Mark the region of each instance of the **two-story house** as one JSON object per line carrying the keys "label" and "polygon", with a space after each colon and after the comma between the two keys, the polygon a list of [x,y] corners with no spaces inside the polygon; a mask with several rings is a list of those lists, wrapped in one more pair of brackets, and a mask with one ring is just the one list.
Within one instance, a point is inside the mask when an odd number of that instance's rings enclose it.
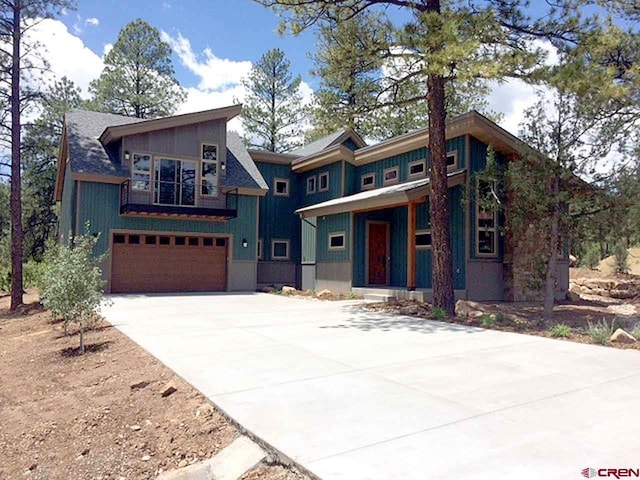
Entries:
{"label": "two-story house", "polygon": [[[227,121],[240,113],[240,105],[196,113],[152,120],[143,120],[86,111],[75,111],[66,116],[55,197],[60,203],[60,234],[63,241],[82,231],[87,221],[92,232],[101,234],[97,254],[109,252],[104,269],[111,292],[153,292],[253,290],[260,285],[289,284],[306,289],[361,293],[371,289],[426,300],[431,297],[431,236],[428,202],[430,161],[426,128],[368,146],[357,133],[347,128],[286,154],[245,149],[238,135],[227,131]],[[480,210],[473,194],[474,174],[485,168],[488,145],[494,149],[499,162],[517,161],[523,143],[475,111],[448,121],[447,138],[454,279],[456,297],[481,300],[522,300],[532,296],[526,282],[526,252],[504,240],[500,227],[504,221],[498,213]],[[559,269],[558,296],[564,296],[568,287],[568,264],[563,257]]]}

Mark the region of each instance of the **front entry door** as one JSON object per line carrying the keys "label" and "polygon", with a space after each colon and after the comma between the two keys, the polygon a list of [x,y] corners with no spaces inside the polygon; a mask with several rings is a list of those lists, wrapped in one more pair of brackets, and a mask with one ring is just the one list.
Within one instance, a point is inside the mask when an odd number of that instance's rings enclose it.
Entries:
{"label": "front entry door", "polygon": [[388,283],[387,279],[388,275],[387,267],[388,263],[387,259],[388,253],[388,224],[384,223],[370,223],[368,227],[368,248],[369,252],[368,259],[368,283],[374,285],[383,285]]}

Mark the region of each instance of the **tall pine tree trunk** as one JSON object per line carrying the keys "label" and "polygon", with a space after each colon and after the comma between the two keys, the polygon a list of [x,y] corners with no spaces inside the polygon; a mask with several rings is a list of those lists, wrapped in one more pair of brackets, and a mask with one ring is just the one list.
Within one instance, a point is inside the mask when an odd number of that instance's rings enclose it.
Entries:
{"label": "tall pine tree trunk", "polygon": [[446,122],[444,79],[441,75],[430,74],[428,78],[429,136],[429,148],[431,156],[430,181],[430,200],[429,205],[432,230],[432,251],[433,259],[432,272],[433,302],[434,306],[444,309],[449,315],[453,316],[455,312],[455,301],[453,283],[453,271],[451,243],[449,201],[447,179],[445,122]]}
{"label": "tall pine tree trunk", "polygon": [[11,220],[11,258],[12,262],[11,283],[11,311],[19,308],[23,303],[23,278],[22,271],[23,249],[22,213],[21,202],[21,169],[20,132],[21,128],[20,109],[20,54],[21,32],[21,0],[15,0],[13,7],[12,39],[13,43],[11,79],[11,190],[10,200]]}
{"label": "tall pine tree trunk", "polygon": [[545,281],[543,319],[550,320],[553,316],[553,310],[555,302],[555,289],[557,281],[558,247],[560,236],[559,231],[560,217],[561,211],[559,187],[559,179],[558,175],[554,175],[551,180],[552,212],[550,234],[550,255],[548,263]]}

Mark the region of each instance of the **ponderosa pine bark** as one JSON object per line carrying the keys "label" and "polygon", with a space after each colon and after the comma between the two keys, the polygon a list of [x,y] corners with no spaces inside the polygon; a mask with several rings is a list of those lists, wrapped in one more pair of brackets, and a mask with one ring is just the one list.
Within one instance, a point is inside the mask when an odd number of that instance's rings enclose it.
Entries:
{"label": "ponderosa pine bark", "polygon": [[12,6],[13,13],[12,26],[12,36],[13,42],[12,49],[11,86],[11,192],[10,199],[11,221],[11,255],[12,259],[11,284],[11,303],[10,308],[13,312],[23,304],[23,275],[22,271],[23,251],[23,239],[21,193],[21,151],[20,132],[21,128],[20,93],[21,28],[21,13],[22,9],[21,0],[15,0]]}

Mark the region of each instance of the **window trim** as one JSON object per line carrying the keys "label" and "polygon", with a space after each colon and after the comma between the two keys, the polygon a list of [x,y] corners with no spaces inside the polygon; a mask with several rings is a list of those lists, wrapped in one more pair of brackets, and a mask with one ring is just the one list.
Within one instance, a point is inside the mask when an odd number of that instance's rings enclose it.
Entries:
{"label": "window trim", "polygon": [[[399,168],[398,166],[394,166],[383,170],[383,184],[384,186],[393,185],[399,183]],[[395,171],[396,175],[394,179],[388,180],[386,177],[387,173],[394,171]]]}
{"label": "window trim", "polygon": [[257,260],[263,260],[264,258],[264,243],[262,238],[259,238],[257,242],[257,253],[256,251],[257,256]]}
{"label": "window trim", "polygon": [[[318,175],[318,179],[317,190],[319,192],[324,192],[329,191],[329,172],[323,172]],[[322,188],[322,178],[325,177],[326,179],[326,187]]]}
{"label": "window trim", "polygon": [[[408,178],[419,178],[426,177],[426,159],[423,158],[409,163],[408,165],[407,174]],[[422,172],[416,173],[411,173],[411,168],[416,165],[423,165]]]}
{"label": "window trim", "polygon": [[[346,232],[344,231],[341,231],[337,232],[332,232],[328,233],[328,240],[327,247],[328,251],[342,251],[346,250]],[[332,238],[336,238],[338,237],[342,237],[343,239],[343,245],[339,247],[333,247],[331,246],[331,242]]]}
{"label": "window trim", "polygon": [[[274,188],[273,193],[274,196],[289,197],[290,195],[290,183],[289,179],[275,177],[273,181],[274,182],[273,184]],[[281,182],[285,183],[286,187],[286,188],[284,193],[279,193],[277,187],[277,182]]]}
{"label": "window trim", "polygon": [[[375,172],[371,172],[361,175],[361,190],[368,190],[375,189],[376,187],[376,176]],[[370,178],[368,177],[372,178],[372,183],[369,185],[364,185],[364,182],[365,178]]]}
{"label": "window trim", "polygon": [[[306,194],[308,195],[315,194],[317,191],[317,179],[316,175],[313,175],[306,178]],[[313,181],[313,189],[308,188],[311,181]]]}
{"label": "window trim", "polygon": [[[494,208],[493,213],[493,227],[491,228],[478,226],[480,218],[479,213],[480,212],[478,199],[480,179],[476,178],[475,209],[475,239],[474,237],[475,253],[476,257],[481,258],[498,258],[499,255],[498,250],[499,245],[498,240],[498,213]],[[480,252],[479,238],[481,231],[486,232],[493,232],[493,253]],[[497,183],[494,180],[494,189]]]}
{"label": "window trim", "polygon": [[446,156],[447,160],[449,156],[453,156],[454,157],[454,161],[453,165],[447,165],[447,170],[449,171],[456,170],[458,167],[458,152],[457,150],[453,150],[451,151],[447,151]]}
{"label": "window trim", "polygon": [[[222,176],[221,165],[221,161],[219,157],[220,153],[220,148],[219,144],[210,142],[200,142],[200,159],[201,161],[199,174],[200,186],[198,190],[201,197],[210,198],[216,198],[220,196],[220,177]],[[203,193],[204,181],[203,172],[203,168],[205,163],[215,163],[216,167],[217,177],[216,194],[207,194]],[[203,150],[205,145],[208,146],[216,146],[216,159],[214,160],[204,158]]]}
{"label": "window trim", "polygon": [[[287,239],[273,239],[271,242],[271,259],[281,261],[290,260],[290,241]],[[282,243],[286,244],[286,256],[275,256],[275,247],[276,243]]]}
{"label": "window trim", "polygon": [[[152,173],[154,170],[154,156],[149,153],[145,153],[133,152],[131,155],[131,189],[136,191],[145,192],[152,192],[152,184],[153,182]],[[147,172],[140,170],[136,170],[134,167],[134,158],[136,155],[141,156],[148,156],[150,160],[149,167],[149,171]],[[149,187],[145,189],[136,188],[135,186],[134,178],[135,174],[144,175],[148,176],[148,182]]]}
{"label": "window trim", "polygon": [[419,235],[426,235],[424,234],[432,235],[432,231],[431,228],[426,228],[424,229],[416,230],[414,240],[415,248],[420,251],[427,250],[432,250],[432,247],[433,239],[431,236],[431,244],[427,245],[417,245],[417,238],[415,238]]}

